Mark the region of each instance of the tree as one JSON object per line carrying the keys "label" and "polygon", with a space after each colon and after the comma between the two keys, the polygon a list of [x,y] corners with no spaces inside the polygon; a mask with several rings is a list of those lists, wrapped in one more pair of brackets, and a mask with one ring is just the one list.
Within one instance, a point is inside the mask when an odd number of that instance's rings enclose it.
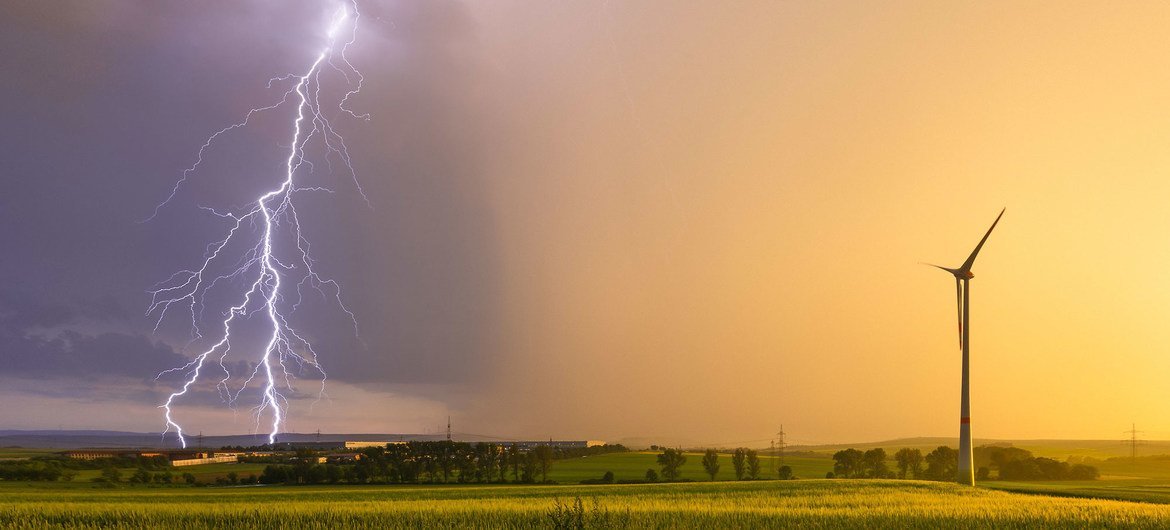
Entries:
{"label": "tree", "polygon": [[1072,464],[1068,473],[1068,478],[1071,480],[1095,480],[1099,478],[1100,474],[1097,468],[1093,466],[1084,464]]}
{"label": "tree", "polygon": [[523,454],[521,458],[521,481],[528,483],[535,482],[535,478],[538,471],[538,464],[536,456],[532,451]]}
{"label": "tree", "polygon": [[749,449],[747,451],[747,457],[748,477],[753,480],[758,479],[761,469],[761,463],[757,451]]}
{"label": "tree", "polygon": [[937,481],[952,481],[957,479],[957,466],[958,452],[954,449],[944,446],[940,446],[924,457],[927,466],[925,473],[925,478]]}
{"label": "tree", "polygon": [[480,473],[476,463],[475,456],[470,453],[466,454],[458,454],[456,458],[457,469],[459,473],[458,478],[458,482],[463,483],[469,483],[477,480],[477,477]]}
{"label": "tree", "polygon": [[658,475],[655,470],[651,468],[646,470],[645,477],[646,482],[658,482]]}
{"label": "tree", "polygon": [[864,452],[862,460],[863,462],[864,474],[871,478],[887,478],[892,476],[886,464],[886,454],[883,448],[875,448]]}
{"label": "tree", "polygon": [[615,474],[611,471],[606,471],[602,477],[601,481],[606,484],[612,484],[615,480]]}
{"label": "tree", "polygon": [[713,482],[720,468],[720,464],[718,462],[718,455],[715,449],[707,449],[705,452],[701,462],[705,472],[709,475]]}
{"label": "tree", "polygon": [[195,485],[197,478],[191,473],[187,472],[182,474],[182,479],[183,477],[184,482],[190,485]]}
{"label": "tree", "polygon": [[686,459],[685,455],[679,450],[671,448],[667,448],[662,453],[657,456],[657,461],[662,468],[662,475],[665,480],[670,481],[677,480],[680,473],[679,468],[685,463]]}
{"label": "tree", "polygon": [[508,450],[509,454],[508,459],[512,467],[513,482],[521,482],[521,467],[524,460],[520,454],[516,444],[512,444]]}
{"label": "tree", "polygon": [[919,449],[903,448],[895,453],[895,458],[898,468],[898,477],[902,479],[910,478],[917,479],[921,477],[923,456]]}
{"label": "tree", "polygon": [[1033,457],[1032,453],[1024,449],[1014,447],[992,446],[981,446],[974,449],[975,459],[977,465],[985,465],[994,470],[1001,471],[1004,467],[1012,462],[1029,459]]}
{"label": "tree", "polygon": [[[148,484],[152,481],[153,475],[149,471],[144,468],[139,468],[129,477],[129,482],[135,484],[139,483]],[[117,482],[112,480],[111,482]]]}
{"label": "tree", "polygon": [[455,457],[453,448],[454,442],[441,442],[442,448],[438,455],[438,466],[442,473],[444,483],[449,482],[455,467]]}
{"label": "tree", "polygon": [[507,447],[501,446],[497,446],[496,449],[498,453],[496,456],[496,461],[498,468],[498,476],[500,482],[506,482],[506,475],[509,464],[508,452]]}
{"label": "tree", "polygon": [[[795,478],[792,473],[791,467],[787,465],[784,465],[779,468],[778,475],[780,480],[790,480]],[[833,478],[833,476],[828,476],[833,474],[830,471],[826,478]]]}
{"label": "tree", "polygon": [[551,447],[544,445],[538,446],[532,451],[536,459],[538,468],[542,478],[542,482],[546,482],[549,480],[547,476],[552,466],[554,458],[554,453]]}
{"label": "tree", "polygon": [[119,482],[121,479],[121,472],[116,468],[112,466],[107,466],[101,471],[101,476],[106,482],[115,483]]}
{"label": "tree", "polygon": [[864,454],[859,450],[850,448],[845,450],[839,451],[833,455],[834,463],[834,473],[836,477],[843,478],[856,478],[861,476],[863,471],[863,465],[862,465]]}
{"label": "tree", "polygon": [[480,480],[489,483],[494,482],[495,473],[497,468],[496,461],[498,457],[498,451],[495,444],[485,443],[477,443],[475,449],[478,470],[477,474]]}
{"label": "tree", "polygon": [[743,480],[746,472],[746,450],[743,448],[737,448],[733,454],[733,466],[737,481],[738,480]]}

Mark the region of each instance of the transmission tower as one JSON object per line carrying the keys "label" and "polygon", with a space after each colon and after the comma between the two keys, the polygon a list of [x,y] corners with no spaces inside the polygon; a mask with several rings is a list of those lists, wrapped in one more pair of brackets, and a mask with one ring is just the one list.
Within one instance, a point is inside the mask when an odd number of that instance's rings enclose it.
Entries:
{"label": "transmission tower", "polygon": [[452,440],[451,429],[451,419],[449,415],[448,418],[446,436],[446,441],[450,441]]}
{"label": "transmission tower", "polygon": [[771,462],[771,469],[772,473],[776,473],[778,469],[777,466],[776,440],[774,439],[770,441],[771,446],[770,450]]}
{"label": "transmission tower", "polygon": [[1136,424],[1131,424],[1131,429],[1123,432],[1130,435],[1128,442],[1131,448],[1131,462],[1136,461],[1136,447],[1140,442],[1137,437],[1137,435],[1144,432],[1136,430]]}
{"label": "transmission tower", "polygon": [[781,466],[784,464],[784,460],[786,444],[785,436],[786,434],[784,430],[783,425],[780,426],[780,431],[777,433],[778,439],[777,443],[779,462]]}

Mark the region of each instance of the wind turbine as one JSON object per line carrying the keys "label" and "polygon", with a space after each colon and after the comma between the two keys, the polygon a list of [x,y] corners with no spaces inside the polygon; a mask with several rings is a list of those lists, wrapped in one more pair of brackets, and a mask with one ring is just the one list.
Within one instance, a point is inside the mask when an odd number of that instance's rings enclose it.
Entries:
{"label": "wind turbine", "polygon": [[967,259],[960,267],[952,269],[928,263],[955,276],[960,342],[962,361],[961,405],[957,482],[968,485],[974,485],[973,454],[970,419],[969,340],[970,281],[974,276],[971,269],[977,256],[1006,209],[1004,208]]}

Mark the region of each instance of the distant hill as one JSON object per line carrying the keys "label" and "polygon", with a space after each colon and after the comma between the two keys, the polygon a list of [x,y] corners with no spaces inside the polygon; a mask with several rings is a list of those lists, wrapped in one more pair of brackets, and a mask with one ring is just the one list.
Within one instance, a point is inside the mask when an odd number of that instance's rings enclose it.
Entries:
{"label": "distant hill", "polygon": [[[0,447],[48,448],[57,449],[98,448],[179,448],[179,442],[172,433],[165,437],[160,433],[146,433],[94,430],[0,430]],[[422,434],[345,434],[283,433],[277,437],[280,442],[297,442],[320,441],[325,442],[352,441],[441,440],[446,435]],[[267,435],[204,436],[201,443],[203,447],[243,446],[261,445],[267,442]],[[186,434],[189,446],[199,443],[197,436]]]}
{"label": "distant hill", "polygon": [[[164,436],[159,432],[149,433],[97,430],[0,430],[0,447],[46,448],[52,449],[101,448],[176,448],[180,445],[173,435]],[[1069,456],[1089,456],[1102,459],[1119,456],[1130,456],[1130,446],[1122,440],[1058,440],[1048,439],[1012,440],[975,438],[975,445],[1009,445],[1029,450],[1036,455],[1063,459]],[[812,445],[789,445],[786,450],[790,453],[815,453],[827,455],[846,448],[867,449],[879,447],[890,453],[904,447],[915,448],[928,452],[941,445],[956,447],[957,437],[916,437],[873,442]],[[440,440],[446,438],[444,434],[358,433],[318,434],[314,433],[284,433],[277,438],[280,442],[309,442],[427,440]],[[266,443],[267,435],[203,436],[202,447],[216,448],[226,446],[254,446]],[[1137,447],[1137,456],[1170,454],[1170,440],[1144,440]],[[632,437],[615,441],[635,449],[644,448],[659,442],[647,437]],[[493,438],[457,433],[456,438],[461,441],[499,441]],[[702,448],[701,443],[675,443],[686,449]],[[199,444],[197,436],[187,435],[188,446]],[[768,447],[756,447],[762,451],[767,451]]]}
{"label": "distant hill", "polygon": [[[1012,440],[975,438],[973,442],[975,446],[988,445],[1008,445],[1028,450],[1035,455],[1063,459],[1069,456],[1087,456],[1102,459],[1113,457],[1130,455],[1130,445],[1121,439],[1109,440],[1082,440],[1030,439]],[[830,453],[849,448],[863,449],[882,448],[890,453],[904,447],[915,448],[927,452],[941,445],[957,447],[957,437],[916,437],[874,442],[864,442],[845,444],[805,445],[789,446],[788,450],[824,453]],[[1137,447],[1137,455],[1170,454],[1170,440],[1143,440]]]}

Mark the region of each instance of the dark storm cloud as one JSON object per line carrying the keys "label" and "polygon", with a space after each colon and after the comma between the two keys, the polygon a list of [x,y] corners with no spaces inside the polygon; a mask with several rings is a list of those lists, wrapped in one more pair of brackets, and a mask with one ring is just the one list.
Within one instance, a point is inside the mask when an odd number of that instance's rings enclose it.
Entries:
{"label": "dark storm cloud", "polygon": [[[175,204],[150,223],[139,223],[168,192],[206,137],[270,97],[264,86],[268,78],[301,68],[316,44],[323,2],[75,2],[21,2],[0,8],[0,112],[5,122],[0,138],[0,276],[21,281],[22,295],[8,299],[0,346],[0,376],[36,377],[117,374],[146,379],[187,359],[163,343],[184,344],[187,330],[164,327],[162,335],[152,336],[153,322],[136,309],[147,307],[146,289],[173,272],[194,265],[221,225],[193,207],[199,199],[223,200],[205,174],[195,174]],[[326,305],[306,308],[297,318],[300,330],[315,341],[331,379],[375,386],[388,383],[472,383],[493,357],[497,274],[492,218],[477,169],[483,120],[474,85],[480,61],[472,20],[456,2],[364,2],[361,39],[349,55],[366,76],[364,92],[352,99],[353,107],[374,117],[368,122],[338,120],[373,208],[369,208],[339,179],[337,196],[307,200],[302,211],[321,271],[337,279],[362,331],[358,341],[345,317]],[[248,167],[247,152],[278,147],[283,138],[246,138],[212,153],[220,167]]]}
{"label": "dark storm cloud", "polygon": [[147,379],[147,374],[183,364],[185,359],[168,346],[142,335],[113,332],[85,333],[69,328],[90,321],[101,322],[108,314],[101,311],[103,306],[70,306],[45,303],[25,294],[0,291],[0,376],[46,379],[98,379],[114,376]]}

